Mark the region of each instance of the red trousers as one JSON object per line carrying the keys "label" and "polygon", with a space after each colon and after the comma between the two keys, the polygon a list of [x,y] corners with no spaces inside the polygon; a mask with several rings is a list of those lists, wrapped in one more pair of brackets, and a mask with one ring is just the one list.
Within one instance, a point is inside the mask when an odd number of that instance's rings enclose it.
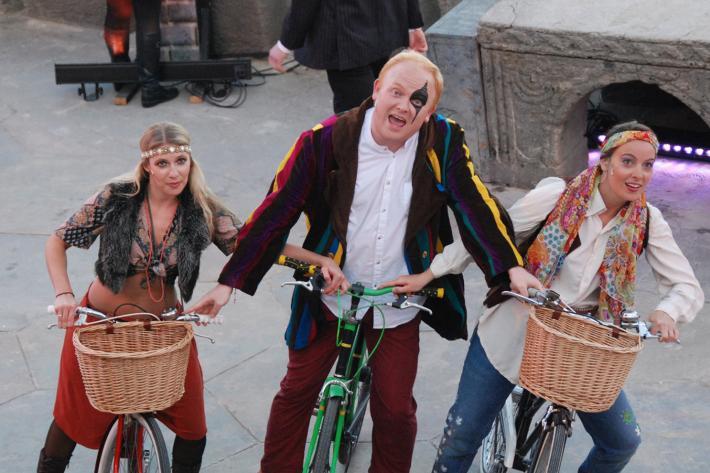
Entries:
{"label": "red trousers", "polygon": [[[74,327],[67,328],[61,354],[58,384],[54,412],[55,422],[66,435],[76,442],[88,448],[98,449],[109,426],[116,416],[112,414],[98,411],[90,403],[86,395],[72,340]],[[185,393],[179,401],[167,409],[158,413],[156,417],[180,437],[187,440],[199,440],[205,437],[207,431],[204,407],[202,370],[198,359],[196,345],[193,339],[189,357],[185,383]],[[90,306],[87,295],[81,301],[80,306]]]}
{"label": "red trousers", "polygon": [[[381,343],[370,362],[372,369],[372,383],[370,403],[370,410],[373,421],[373,449],[369,473],[408,473],[410,468],[417,428],[416,413],[417,405],[412,391],[417,369],[419,349],[419,316],[408,323],[386,330]],[[320,388],[337,358],[336,336],[337,320],[329,313],[328,319],[309,346],[301,350],[289,350],[287,372],[273,401],[267,428],[261,468],[263,473],[292,473],[301,472],[311,416]],[[366,343],[370,349],[375,346],[381,330],[372,328],[372,316],[370,312],[362,322]]]}

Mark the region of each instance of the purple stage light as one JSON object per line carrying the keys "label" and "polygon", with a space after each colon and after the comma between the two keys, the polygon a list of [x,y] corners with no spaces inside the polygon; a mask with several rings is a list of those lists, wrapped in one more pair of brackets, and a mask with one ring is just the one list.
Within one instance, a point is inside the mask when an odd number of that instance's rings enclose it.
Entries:
{"label": "purple stage light", "polygon": [[673,151],[678,152],[680,152],[682,149],[683,148],[679,145],[674,145],[673,147]]}
{"label": "purple stage light", "polygon": [[665,151],[671,151],[671,145],[666,143],[665,143],[663,144],[662,145],[662,149]]}
{"label": "purple stage light", "polygon": [[686,146],[684,149],[685,153],[688,154],[692,154],[693,150],[693,148],[689,146]]}

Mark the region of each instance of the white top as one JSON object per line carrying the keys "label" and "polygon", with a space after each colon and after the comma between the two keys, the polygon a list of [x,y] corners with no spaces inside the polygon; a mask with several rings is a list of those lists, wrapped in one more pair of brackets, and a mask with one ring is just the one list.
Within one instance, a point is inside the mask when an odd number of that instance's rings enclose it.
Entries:
{"label": "white top", "polygon": [[[404,240],[412,193],[412,172],[418,141],[418,133],[410,137],[400,149],[394,152],[375,142],[371,130],[373,107],[366,111],[358,146],[358,164],[354,195],[348,221],[346,257],[343,272],[350,283],[361,282],[367,287],[377,288],[379,284],[394,279],[400,275],[409,273],[404,257]],[[402,310],[389,307],[383,307],[387,329],[411,321],[417,315],[417,309],[413,308]],[[337,296],[322,295],[322,300],[333,313],[339,315]],[[350,309],[350,297],[340,297],[340,311]],[[374,327],[380,329],[383,325],[379,311],[375,310]],[[389,302],[393,300],[392,294],[375,298],[379,302]],[[421,303],[424,297],[410,297],[410,302]],[[365,316],[365,310],[358,312],[358,319]]]}
{"label": "white top", "polygon": [[[678,322],[690,322],[704,304],[704,294],[687,259],[682,253],[674,239],[670,227],[658,209],[649,204],[650,218],[648,245],[644,253],[656,279],[658,292],[663,297],[656,309],[667,313]],[[573,306],[597,305],[599,296],[599,278],[598,271],[604,255],[609,232],[617,221],[618,215],[603,227],[599,214],[607,209],[600,194],[595,190],[589,205],[587,216],[579,228],[580,246],[568,254],[562,267],[551,285],[551,289],[559,293],[564,301]],[[485,311],[479,320],[478,333],[489,360],[499,372],[513,383],[517,384],[529,309],[523,304],[511,299]],[[532,190],[515,203],[508,211],[513,223],[518,243],[526,238],[552,210],[565,187],[564,180],[552,177],[544,179]],[[436,256],[430,265],[435,277],[450,273],[461,273],[472,260],[459,240],[445,248],[443,253]]]}

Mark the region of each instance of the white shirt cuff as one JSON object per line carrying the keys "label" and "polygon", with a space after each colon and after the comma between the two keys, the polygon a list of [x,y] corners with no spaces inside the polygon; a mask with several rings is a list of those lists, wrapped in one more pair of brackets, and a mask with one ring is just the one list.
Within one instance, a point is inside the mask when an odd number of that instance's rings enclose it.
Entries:
{"label": "white shirt cuff", "polygon": [[288,54],[292,53],[292,50],[291,50],[287,48],[282,44],[280,40],[278,40],[276,44],[276,45],[283,53]]}

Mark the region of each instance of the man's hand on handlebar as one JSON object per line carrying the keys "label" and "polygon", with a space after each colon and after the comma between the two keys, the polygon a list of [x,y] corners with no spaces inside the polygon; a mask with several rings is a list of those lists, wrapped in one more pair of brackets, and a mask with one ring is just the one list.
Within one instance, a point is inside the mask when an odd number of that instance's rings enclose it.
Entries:
{"label": "man's hand on handlebar", "polygon": [[522,267],[518,266],[508,269],[508,273],[510,280],[510,286],[512,291],[524,296],[528,296],[528,289],[532,288],[540,290],[544,290],[544,287],[538,279]]}
{"label": "man's hand on handlebar", "polygon": [[324,256],[320,262],[321,269],[321,273],[325,282],[325,286],[322,291],[325,295],[332,295],[339,289],[341,293],[345,293],[349,289],[350,284],[339,266],[330,258]]}

